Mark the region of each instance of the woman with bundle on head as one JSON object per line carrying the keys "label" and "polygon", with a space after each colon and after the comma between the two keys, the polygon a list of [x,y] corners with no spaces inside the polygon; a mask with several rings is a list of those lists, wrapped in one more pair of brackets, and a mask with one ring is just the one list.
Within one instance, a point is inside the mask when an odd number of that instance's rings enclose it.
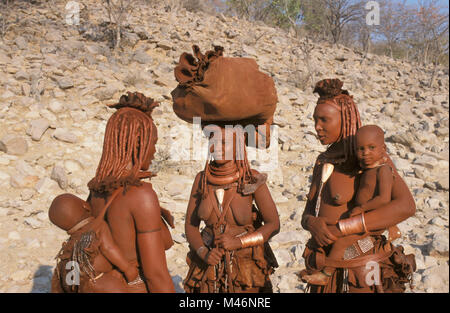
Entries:
{"label": "woman with bundle on head", "polygon": [[[266,176],[250,168],[247,158],[246,143],[259,148],[267,148],[270,143],[270,130],[277,101],[276,90],[272,78],[259,70],[255,60],[248,58],[232,58],[223,56],[223,48],[216,46],[213,50],[202,54],[198,46],[193,46],[194,55],[183,53],[175,70],[175,76],[179,84],[172,92],[174,111],[178,117],[190,123],[197,117],[201,118],[205,133],[212,144],[204,170],[195,177],[188,205],[185,222],[186,235],[190,248],[187,259],[190,268],[183,284],[186,292],[273,292],[269,276],[278,265],[267,241],[279,231],[279,219],[276,207],[266,184]],[[250,132],[245,133],[242,127],[255,126]],[[206,226],[201,232],[199,228],[202,220]]]}
{"label": "woman with bundle on head", "polygon": [[[157,138],[157,129],[151,116],[152,110],[159,104],[139,93],[129,93],[121,97],[119,103],[111,107],[118,109],[110,118],[106,126],[102,155],[95,176],[88,184],[90,194],[87,200],[90,207],[91,215],[96,219],[105,220],[109,227],[114,241],[127,261],[137,267],[141,275],[136,279],[128,283],[119,271],[115,270],[116,278],[121,279],[123,284],[121,291],[132,292],[174,292],[174,286],[167,268],[165,252],[173,243],[168,229],[162,217],[173,227],[173,219],[168,211],[160,207],[157,196],[150,183],[141,180],[154,176],[148,169],[154,157]],[[75,245],[83,245],[81,253],[87,256],[78,258],[88,261],[91,254],[96,254],[85,240]],[[95,281],[89,280],[89,287],[81,288],[85,292],[102,291],[96,289]],[[84,264],[80,267],[90,266]]]}
{"label": "woman with bundle on head", "polygon": [[[306,269],[300,273],[300,277],[305,278],[317,271],[322,271],[326,267],[333,267],[337,269],[330,275],[326,285],[309,285],[311,292],[404,292],[406,283],[410,282],[415,266],[414,255],[404,256],[402,246],[396,247],[381,234],[387,229],[401,222],[414,214],[415,204],[409,189],[397,172],[390,158],[386,153],[386,161],[393,169],[394,180],[390,202],[372,211],[351,216],[350,213],[355,206],[355,195],[359,185],[359,164],[356,157],[356,146],[355,135],[357,130],[361,125],[358,109],[347,91],[342,89],[343,83],[337,79],[326,79],[317,83],[314,91],[320,94],[314,113],[315,128],[318,138],[323,145],[328,145],[327,150],[318,156],[313,172],[313,177],[307,202],[302,218],[302,226],[311,233],[312,237],[308,242],[304,254]],[[343,260],[334,260],[327,257],[333,243],[340,237],[355,234],[368,235],[345,249]]]}
{"label": "woman with bundle on head", "polygon": [[[187,210],[185,224],[186,235],[191,250],[188,254],[189,271],[184,282],[186,292],[273,292],[269,276],[278,265],[267,243],[270,238],[279,232],[279,219],[276,207],[265,182],[267,176],[250,169],[246,153],[244,133],[241,128],[217,128],[210,138],[210,153],[204,170],[196,175]],[[199,228],[201,220],[206,224],[205,228],[200,233]],[[226,155],[233,155],[229,160]],[[232,133],[227,136],[227,131]]]}

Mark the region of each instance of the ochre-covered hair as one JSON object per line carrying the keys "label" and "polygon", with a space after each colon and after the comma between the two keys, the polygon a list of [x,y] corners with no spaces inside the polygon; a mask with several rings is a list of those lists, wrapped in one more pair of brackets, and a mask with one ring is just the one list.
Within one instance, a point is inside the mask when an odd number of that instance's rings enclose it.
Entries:
{"label": "ochre-covered hair", "polygon": [[[354,158],[356,149],[356,143],[355,136],[357,129],[361,127],[361,122],[358,110],[353,100],[353,96],[349,95],[348,90],[342,90],[343,82],[338,79],[324,79],[317,83],[313,92],[319,94],[319,98],[317,103],[327,103],[333,106],[341,112],[341,132],[339,140],[343,141],[344,149],[344,155],[338,159],[335,160],[335,163],[343,163],[352,158]],[[326,152],[322,154],[324,158],[329,157]]]}
{"label": "ochre-covered hair", "polygon": [[[156,130],[151,114],[153,109],[159,105],[150,98],[146,98],[143,94],[128,92],[128,95],[123,95],[118,103],[109,107],[119,109],[110,118],[107,123],[105,132],[102,155],[95,176],[88,184],[89,189],[98,193],[108,193],[121,186],[126,187],[129,185],[141,185],[140,180],[154,175],[148,171],[141,171],[142,165],[147,158],[151,147],[155,142],[151,140],[153,134]],[[131,170],[128,164],[132,164]]]}

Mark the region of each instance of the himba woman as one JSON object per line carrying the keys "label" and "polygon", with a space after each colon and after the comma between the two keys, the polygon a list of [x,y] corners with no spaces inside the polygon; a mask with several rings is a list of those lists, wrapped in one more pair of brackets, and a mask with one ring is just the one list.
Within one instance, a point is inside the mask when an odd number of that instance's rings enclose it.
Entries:
{"label": "himba woman", "polygon": [[[376,210],[350,217],[349,212],[355,207],[354,200],[359,183],[358,171],[360,170],[355,153],[355,132],[361,125],[359,113],[353,99],[346,90],[342,90],[343,83],[337,79],[325,79],[317,83],[314,91],[320,94],[314,113],[315,127],[319,141],[328,148],[318,156],[313,172],[313,177],[307,202],[302,218],[302,226],[311,233],[312,237],[308,242],[304,254],[306,269],[300,273],[301,277],[321,270],[326,266],[331,266],[337,269],[332,275],[325,286],[309,285],[311,292],[404,292],[406,283],[410,282],[415,266],[413,255],[404,256],[402,246],[396,247],[382,235],[384,230],[401,222],[415,213],[415,203],[407,186],[396,170],[389,156],[386,153],[387,162],[394,170],[394,185],[392,191],[392,201]],[[366,233],[366,237],[346,249],[344,260],[332,263],[326,256],[333,242],[340,236]],[[327,180],[322,179],[322,169],[335,167]]]}
{"label": "himba woman", "polygon": [[151,184],[141,180],[154,176],[148,169],[154,157],[157,138],[157,129],[151,116],[152,110],[159,104],[139,93],[129,93],[121,97],[119,103],[111,107],[118,109],[109,119],[106,128],[102,155],[95,176],[88,184],[90,195],[88,199],[94,217],[98,216],[107,202],[115,197],[106,211],[105,218],[109,226],[114,240],[129,262],[136,264],[141,273],[141,279],[128,284],[123,280],[129,292],[174,292],[174,286],[168,271],[164,250],[170,246],[171,238],[167,228],[161,218],[161,213],[172,223],[170,213],[160,207],[157,196]]}
{"label": "himba woman", "polygon": [[[279,219],[276,207],[265,182],[267,177],[250,168],[247,158],[243,128],[225,128],[217,126],[213,131],[206,129],[206,133],[210,132],[210,153],[204,170],[196,175],[188,205],[185,222],[185,229],[190,248],[187,258],[189,269],[184,285],[186,292],[272,292],[272,286],[269,277],[277,263],[266,241],[279,232]],[[205,227],[200,233],[199,229],[201,220],[205,223]],[[255,201],[257,209],[253,206]]]}

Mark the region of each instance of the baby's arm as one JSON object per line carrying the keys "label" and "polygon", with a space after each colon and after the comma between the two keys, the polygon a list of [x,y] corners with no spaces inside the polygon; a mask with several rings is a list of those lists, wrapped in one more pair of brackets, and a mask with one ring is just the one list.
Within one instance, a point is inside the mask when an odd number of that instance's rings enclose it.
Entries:
{"label": "baby's arm", "polygon": [[106,222],[103,222],[99,232],[100,244],[100,250],[103,255],[114,265],[121,271],[125,274],[128,282],[132,281],[137,278],[138,274],[138,270],[136,266],[135,266],[125,258],[120,249],[115,243],[111,233],[109,227]]}
{"label": "baby's arm", "polygon": [[381,206],[390,202],[391,200],[391,194],[393,183],[393,174],[391,169],[388,165],[382,165],[379,169],[377,176],[378,195],[374,197],[361,206],[363,211],[367,211],[375,209]]}

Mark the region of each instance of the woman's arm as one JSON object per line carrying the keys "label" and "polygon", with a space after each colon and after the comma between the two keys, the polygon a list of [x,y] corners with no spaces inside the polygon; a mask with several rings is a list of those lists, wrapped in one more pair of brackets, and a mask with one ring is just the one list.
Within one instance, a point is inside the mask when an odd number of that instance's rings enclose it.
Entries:
{"label": "woman's arm", "polygon": [[201,177],[201,173],[198,173],[194,181],[191,192],[186,213],[185,220],[185,231],[187,240],[192,249],[196,251],[202,246],[204,245],[199,230],[199,226],[201,221],[197,215],[198,197],[201,197],[197,193],[199,188]]}
{"label": "woman's arm", "polygon": [[321,246],[325,246],[330,244],[337,240],[337,234],[339,233],[336,226],[327,226],[327,225],[322,217],[315,217],[315,204],[317,197],[316,193],[318,189],[320,181],[319,165],[316,163],[314,167],[312,180],[310,190],[308,194],[307,201],[302,217],[301,224],[304,229],[309,231],[314,238],[317,243]]}
{"label": "woman's arm", "polygon": [[269,189],[265,183],[257,189],[253,195],[257,206],[261,214],[264,224],[254,232],[240,237],[231,236],[227,234],[219,235],[216,240],[217,244],[227,250],[234,250],[242,248],[261,244],[269,240],[270,238],[278,233],[280,229],[280,225],[278,213],[276,206],[272,198]]}
{"label": "woman's arm", "polygon": [[215,248],[210,251],[208,249],[204,244],[201,235],[199,231],[199,226],[201,221],[197,214],[198,200],[199,195],[197,195],[199,188],[202,175],[198,173],[194,181],[192,188],[188,205],[185,218],[185,231],[187,240],[190,246],[199,256],[202,259],[207,263],[211,265],[215,265],[219,263],[221,258],[223,254],[221,250]]}
{"label": "woman's arm", "polygon": [[137,267],[127,260],[120,249],[115,242],[110,231],[109,227],[106,222],[102,222],[102,224],[99,233],[100,241],[100,245],[99,247],[102,254],[114,265],[121,271],[125,274],[128,282],[134,280],[139,275]]}
{"label": "woman's arm", "polygon": [[161,215],[159,203],[156,194],[150,184],[143,184],[136,195],[133,195],[133,204],[131,208],[131,212],[135,222],[136,227],[138,250],[144,274],[146,278],[148,287],[151,293],[160,292],[175,292],[174,286],[170,275],[167,266],[164,246],[161,234]]}
{"label": "woman's arm", "polygon": [[262,184],[255,192],[254,195],[255,202],[262,216],[264,223],[265,224],[256,230],[261,233],[264,237],[264,241],[268,241],[272,237],[277,234],[280,230],[280,223],[277,209],[269,190],[266,184]]}

